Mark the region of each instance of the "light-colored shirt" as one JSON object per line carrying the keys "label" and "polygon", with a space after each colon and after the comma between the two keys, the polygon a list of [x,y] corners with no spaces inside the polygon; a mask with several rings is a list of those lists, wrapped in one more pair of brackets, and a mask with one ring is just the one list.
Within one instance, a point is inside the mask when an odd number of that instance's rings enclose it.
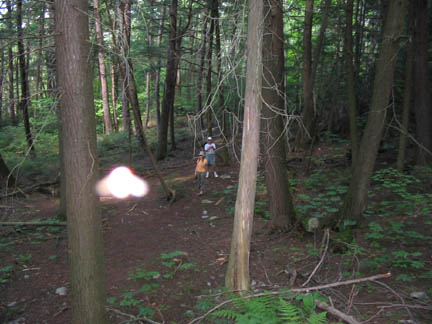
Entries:
{"label": "light-colored shirt", "polygon": [[216,151],[216,147],[215,143],[210,143],[212,144],[206,143],[204,147],[204,151],[205,149],[206,153],[210,153],[210,154],[214,153],[215,149]]}

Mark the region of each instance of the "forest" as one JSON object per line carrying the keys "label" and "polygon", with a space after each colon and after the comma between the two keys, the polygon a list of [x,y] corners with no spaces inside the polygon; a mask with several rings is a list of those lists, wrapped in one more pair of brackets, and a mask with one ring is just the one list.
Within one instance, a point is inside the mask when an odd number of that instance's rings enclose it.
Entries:
{"label": "forest", "polygon": [[[246,1],[202,0],[46,0],[4,0],[0,12],[0,323],[35,323],[107,324],[112,323],[323,323],[428,324],[432,322],[432,123],[431,80],[432,0],[250,0]],[[197,157],[212,140],[216,144],[214,173],[196,176]]]}

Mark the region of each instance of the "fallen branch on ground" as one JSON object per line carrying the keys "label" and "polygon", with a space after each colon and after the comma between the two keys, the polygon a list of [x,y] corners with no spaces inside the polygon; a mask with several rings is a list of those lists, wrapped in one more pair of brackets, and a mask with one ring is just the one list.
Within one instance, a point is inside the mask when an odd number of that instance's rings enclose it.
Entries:
{"label": "fallen branch on ground", "polygon": [[346,314],[331,306],[324,302],[319,300],[315,300],[315,303],[317,307],[327,311],[333,315],[346,322],[350,324],[359,324],[361,323],[354,318],[353,317]]}

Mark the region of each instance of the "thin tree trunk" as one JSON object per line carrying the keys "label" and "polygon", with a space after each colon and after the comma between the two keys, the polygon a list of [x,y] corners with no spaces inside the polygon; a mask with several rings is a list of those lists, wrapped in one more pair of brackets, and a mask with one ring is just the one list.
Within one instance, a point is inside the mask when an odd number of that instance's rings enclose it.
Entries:
{"label": "thin tree trunk", "polygon": [[[400,126],[400,133],[398,154],[396,166],[398,171],[403,172],[404,165],[405,161],[409,119],[409,113],[411,108],[412,100],[413,78],[413,43],[411,38],[407,42],[407,47],[405,71],[405,81],[403,99],[403,103],[402,120]],[[408,30],[407,34],[412,36],[413,30],[413,2],[411,1],[409,6],[408,23]]]}
{"label": "thin tree trunk", "polygon": [[348,98],[348,111],[350,131],[351,148],[352,158],[352,164],[354,164],[358,156],[358,142],[357,119],[357,104],[356,83],[353,62],[353,43],[352,30],[353,8],[353,0],[347,0],[345,10],[345,27],[344,52],[344,61]]}
{"label": "thin tree trunk", "polygon": [[217,8],[217,0],[209,0],[210,12],[210,24],[208,41],[207,56],[207,64],[206,87],[206,92],[207,98],[206,102],[207,116],[207,132],[208,136],[213,136],[212,129],[212,122],[213,110],[211,106],[212,98],[212,68],[213,48],[213,44],[215,25],[215,19],[216,17],[215,8]]}
{"label": "thin tree trunk", "polygon": [[199,116],[198,122],[198,126],[200,133],[203,128],[203,118],[201,114],[203,107],[202,99],[203,85],[203,77],[204,73],[205,57],[207,42],[207,27],[209,18],[209,12],[210,8],[207,6],[204,17],[204,21],[202,31],[201,41],[200,48],[200,58],[198,70],[196,88],[197,86],[197,103],[196,112]]}
{"label": "thin tree trunk", "polygon": [[107,323],[105,314],[106,292],[103,258],[103,245],[100,206],[94,189],[99,176],[96,142],[96,128],[91,66],[88,58],[90,54],[90,47],[88,25],[88,3],[84,0],[65,0],[56,2],[56,56],[59,87],[61,91],[60,106],[61,139],[63,147],[62,151],[65,168],[67,211],[67,223],[70,270],[72,317],[72,324],[80,324],[84,323],[101,324]]}
{"label": "thin tree trunk", "polygon": [[359,223],[364,219],[362,215],[366,205],[367,192],[369,187],[379,146],[381,141],[392,84],[402,28],[404,23],[405,11],[408,0],[390,1],[390,3],[383,34],[379,57],[376,63],[376,71],[371,106],[366,126],[360,144],[358,161],[354,164],[354,169],[353,174],[347,194],[341,212],[341,216],[342,220],[353,220]]}
{"label": "thin tree trunk", "polygon": [[[156,116],[157,126],[159,130],[160,124],[160,91],[160,87],[161,65],[161,58],[159,55],[157,62],[157,66],[155,76],[155,99],[154,97],[155,103]],[[160,21],[157,40],[157,47],[161,46],[162,37],[163,33],[163,28],[165,17],[166,12],[166,8],[164,5],[162,9],[162,15],[161,13],[162,18]]]}
{"label": "thin tree trunk", "polygon": [[301,130],[299,139],[297,141],[298,146],[303,146],[308,142],[307,138],[312,138],[313,136],[312,130],[315,122],[315,117],[313,98],[313,90],[312,67],[312,31],[314,0],[306,0],[305,15],[305,24],[303,44],[303,97],[304,102],[303,109],[303,121],[305,134]]}
{"label": "thin tree trunk", "polygon": [[19,105],[21,110],[23,114],[23,119],[26,138],[27,144],[29,148],[33,151],[35,150],[33,143],[33,138],[31,133],[31,129],[28,110],[30,102],[30,97],[28,85],[28,79],[26,65],[24,44],[23,40],[22,19],[22,0],[17,0],[17,19],[18,41],[18,45],[19,67],[21,79],[21,97]]}
{"label": "thin tree trunk", "polygon": [[225,280],[225,284],[228,290],[233,291],[245,292],[250,289],[249,262],[255,200],[259,149],[260,115],[261,107],[262,103],[261,99],[262,79],[262,63],[260,59],[262,51],[263,7],[263,1],[257,0],[249,0],[248,34],[247,39],[248,54],[247,59],[246,85],[242,147],[239,183],[235,208],[234,225],[229,260]]}
{"label": "thin tree trunk", "polygon": [[100,81],[101,83],[101,90],[103,110],[104,117],[105,133],[110,135],[112,132],[112,125],[109,105],[108,90],[107,77],[104,57],[103,48],[104,48],[103,33],[101,25],[101,20],[99,12],[99,0],[93,0],[95,25],[97,46],[98,64]]}
{"label": "thin tree trunk", "polygon": [[[14,91],[15,87],[14,82],[14,64],[13,49],[13,45],[9,43],[8,48],[8,59],[9,65],[8,63],[9,86],[9,113],[12,125],[16,126],[18,122],[16,117],[15,110],[15,98]],[[12,9],[10,0],[6,0],[7,14],[7,21],[9,30],[13,30],[12,21]]]}
{"label": "thin tree trunk", "polygon": [[113,126],[115,131],[118,131],[118,126],[117,105],[117,95],[118,77],[114,60],[111,63],[111,97],[112,101],[113,121]]}

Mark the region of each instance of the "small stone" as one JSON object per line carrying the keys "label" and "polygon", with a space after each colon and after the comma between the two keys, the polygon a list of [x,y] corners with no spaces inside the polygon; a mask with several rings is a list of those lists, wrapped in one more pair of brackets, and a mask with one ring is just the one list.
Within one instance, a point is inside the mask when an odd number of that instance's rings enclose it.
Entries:
{"label": "small stone", "polygon": [[211,216],[209,220],[214,220],[219,218],[216,216]]}
{"label": "small stone", "polygon": [[15,301],[10,303],[6,306],[9,307],[13,307],[18,303]]}
{"label": "small stone", "polygon": [[61,288],[57,288],[55,293],[61,296],[63,296],[67,295],[67,288],[65,287],[59,287]]}
{"label": "small stone", "polygon": [[26,274],[25,276],[24,274],[24,279],[27,280],[31,277],[30,276]]}
{"label": "small stone", "polygon": [[207,215],[202,215],[201,217],[202,219],[206,219],[210,217]]}
{"label": "small stone", "polygon": [[416,291],[418,292],[412,292],[410,295],[411,298],[420,299],[428,299],[428,294],[427,296],[426,292],[420,291]]}

